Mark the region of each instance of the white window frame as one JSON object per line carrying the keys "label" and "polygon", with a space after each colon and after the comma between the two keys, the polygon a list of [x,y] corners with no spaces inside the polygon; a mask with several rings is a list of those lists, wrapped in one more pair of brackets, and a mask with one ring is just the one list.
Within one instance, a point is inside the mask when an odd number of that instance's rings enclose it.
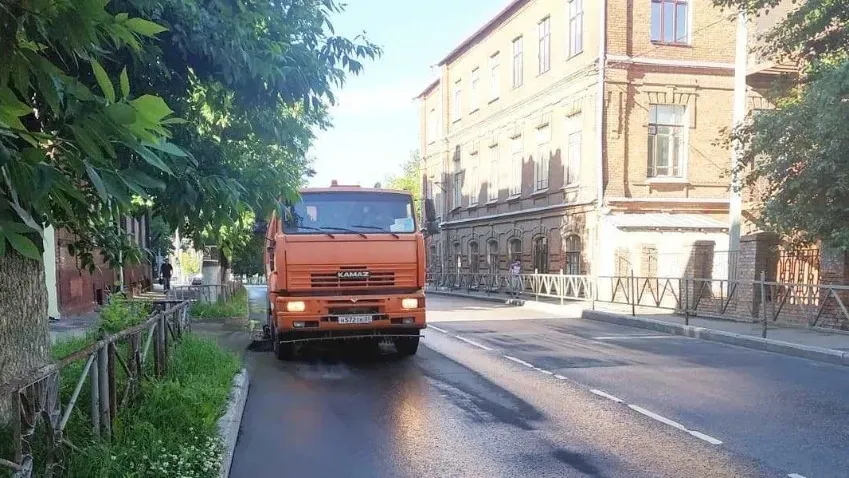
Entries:
{"label": "white window frame", "polygon": [[513,88],[518,88],[522,86],[524,81],[524,64],[523,37],[519,36],[512,41],[512,65],[513,69],[512,74],[512,84]]}
{"label": "white window frame", "polygon": [[567,54],[569,58],[577,55],[583,52],[583,25],[584,14],[583,5],[583,0],[569,0],[568,5],[569,33],[567,49]]}
{"label": "white window frame", "polygon": [[435,107],[430,109],[429,114],[427,131],[427,135],[428,143],[431,144],[435,142],[437,138],[437,122],[438,118],[436,109]]}
{"label": "white window frame", "polygon": [[454,83],[452,98],[452,121],[454,122],[459,121],[462,117],[462,106],[461,102],[462,98],[462,84],[461,79],[457,79]]}
{"label": "white window frame", "polygon": [[537,127],[537,153],[534,162],[534,191],[537,192],[547,190],[550,185],[550,170],[551,148],[551,126],[549,124]]}
{"label": "white window frame", "polygon": [[497,100],[500,95],[500,74],[499,53],[497,52],[490,56],[489,61],[490,83],[490,102]]}
{"label": "white window frame", "polygon": [[537,25],[538,35],[538,74],[541,75],[550,71],[551,65],[551,16],[542,19]]}
{"label": "white window frame", "polygon": [[[693,0],[651,0],[649,16],[649,37],[650,41],[657,44],[674,45],[688,45],[692,44],[692,32],[694,3]],[[667,4],[671,4],[674,12],[673,29],[677,31],[678,20],[677,16],[678,12],[678,5],[686,5],[685,23],[686,33],[685,38],[676,38],[677,32],[673,33],[673,41],[668,41],[664,39],[664,21],[663,14],[664,8]],[[654,39],[652,29],[652,24],[654,17],[654,6],[660,3],[660,24],[661,28],[660,33],[660,38]]]}
{"label": "white window frame", "polygon": [[489,156],[488,173],[487,202],[498,201],[498,191],[499,185],[498,176],[500,171],[499,164],[500,159],[499,154],[499,148],[497,143],[489,146],[488,151]]}
{"label": "white window frame", "polygon": [[470,90],[470,113],[477,111],[479,108],[479,93],[478,89],[480,73],[480,69],[477,67],[471,71]]}
{"label": "white window frame", "polygon": [[516,196],[521,194],[522,190],[522,181],[524,157],[524,151],[523,136],[517,136],[511,140],[511,160],[510,169],[511,173],[510,188],[510,196]]}
{"label": "white window frame", "polygon": [[567,159],[564,174],[564,183],[567,187],[579,184],[580,180],[583,137],[582,129],[578,128],[571,131],[567,136]]}
{"label": "white window frame", "polygon": [[[685,105],[665,104],[652,104],[649,108],[649,116],[647,136],[647,178],[651,181],[674,181],[686,181],[689,149],[689,109]],[[677,158],[670,155],[668,165],[664,174],[659,174],[657,163],[659,149],[656,144],[661,141],[667,141],[667,151],[672,151],[675,137],[679,137],[680,141]],[[656,120],[658,108],[666,108],[678,110],[680,114],[680,123],[664,123]],[[678,131],[678,135],[657,135],[660,127],[665,128],[671,128]],[[675,163],[677,159],[677,167]]]}

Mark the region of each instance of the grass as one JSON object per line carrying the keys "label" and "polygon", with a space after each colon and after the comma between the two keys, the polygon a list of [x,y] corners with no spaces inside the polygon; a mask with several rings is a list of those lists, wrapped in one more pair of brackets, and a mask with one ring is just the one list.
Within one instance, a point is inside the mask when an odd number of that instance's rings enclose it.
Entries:
{"label": "grass", "polygon": [[246,288],[241,288],[228,300],[219,300],[215,302],[197,302],[193,303],[190,312],[193,319],[233,318],[246,318],[248,313],[248,300]]}

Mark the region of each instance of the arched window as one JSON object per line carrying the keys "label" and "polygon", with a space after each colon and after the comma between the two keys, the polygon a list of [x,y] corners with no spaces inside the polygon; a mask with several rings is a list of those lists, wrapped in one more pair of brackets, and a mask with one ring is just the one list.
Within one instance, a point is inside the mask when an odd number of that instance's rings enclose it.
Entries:
{"label": "arched window", "polygon": [[452,267],[459,271],[461,267],[461,247],[459,242],[453,244],[453,258],[452,256],[453,262]]}
{"label": "arched window", "polygon": [[534,239],[533,248],[533,267],[536,272],[540,274],[549,274],[549,258],[548,241],[545,236],[540,236]]}
{"label": "arched window", "polygon": [[470,272],[475,273],[479,272],[480,259],[479,254],[479,244],[475,241],[469,242],[469,256]]}
{"label": "arched window", "polygon": [[517,260],[521,262],[522,258],[522,242],[520,238],[515,238],[510,240],[509,244],[509,248],[510,262],[511,264]]}
{"label": "arched window", "polygon": [[494,274],[498,273],[499,265],[498,244],[495,239],[491,239],[488,243],[488,248],[487,261],[488,271],[490,274]]}
{"label": "arched window", "polygon": [[428,268],[434,268],[438,263],[437,259],[438,254],[438,250],[435,244],[429,247],[429,251],[427,259]]}
{"label": "arched window", "polygon": [[566,238],[564,246],[565,248],[565,264],[564,273],[568,275],[581,275],[582,271],[582,249],[581,238],[577,235],[571,235]]}

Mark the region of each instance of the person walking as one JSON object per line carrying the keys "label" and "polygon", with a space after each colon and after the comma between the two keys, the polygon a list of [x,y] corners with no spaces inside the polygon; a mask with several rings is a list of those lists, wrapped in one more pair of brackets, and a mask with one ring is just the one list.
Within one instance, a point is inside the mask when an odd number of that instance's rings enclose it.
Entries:
{"label": "person walking", "polygon": [[511,296],[515,298],[519,298],[522,289],[521,274],[521,263],[520,259],[516,258],[511,264],[510,269],[510,292]]}
{"label": "person walking", "polygon": [[162,264],[160,268],[160,274],[164,288],[166,292],[170,290],[170,283],[173,271],[173,268],[167,258]]}

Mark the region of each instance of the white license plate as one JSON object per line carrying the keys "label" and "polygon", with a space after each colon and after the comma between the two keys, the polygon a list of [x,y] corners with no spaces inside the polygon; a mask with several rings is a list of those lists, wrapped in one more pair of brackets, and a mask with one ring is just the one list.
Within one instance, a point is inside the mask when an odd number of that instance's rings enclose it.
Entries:
{"label": "white license plate", "polygon": [[348,316],[341,316],[337,319],[339,324],[369,324],[373,322],[373,317],[369,315],[352,315]]}

